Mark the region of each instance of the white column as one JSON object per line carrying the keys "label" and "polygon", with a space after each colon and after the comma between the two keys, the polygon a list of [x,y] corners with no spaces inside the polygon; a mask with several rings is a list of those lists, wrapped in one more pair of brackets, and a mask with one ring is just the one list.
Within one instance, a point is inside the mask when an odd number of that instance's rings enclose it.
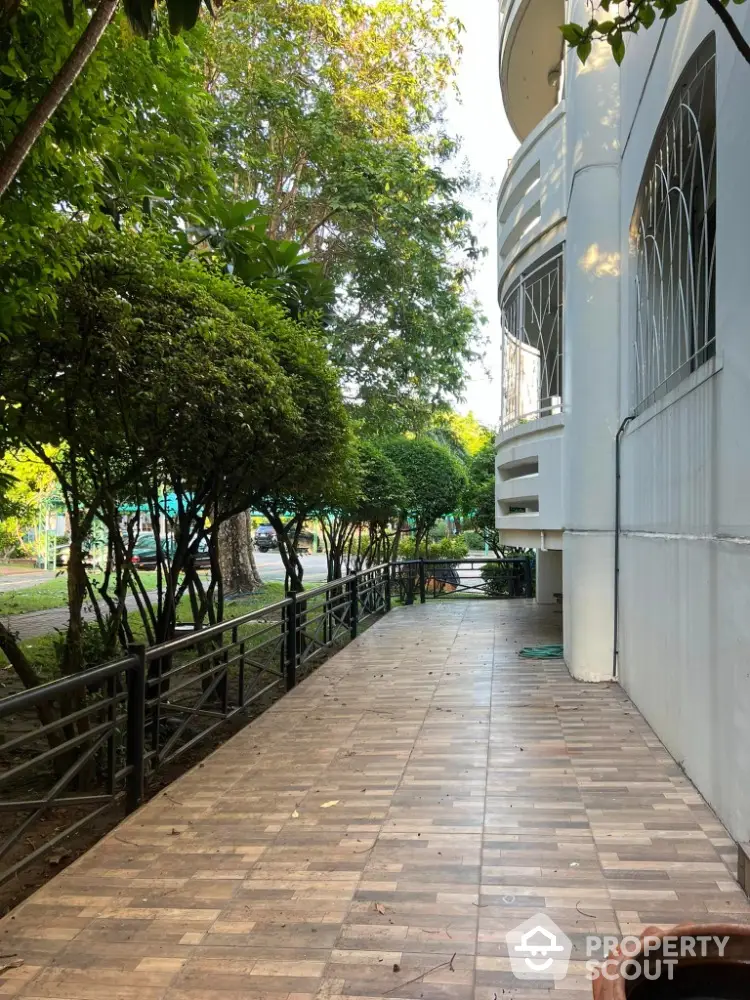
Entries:
{"label": "white column", "polygon": [[[615,499],[615,437],[618,425],[619,355],[618,347],[620,279],[619,196],[619,71],[606,46],[596,45],[584,67],[573,52],[567,55],[566,114],[569,196],[567,216],[564,333],[564,374],[565,429],[563,447],[564,580],[564,638],[566,663],[574,677],[584,680],[608,680],[611,674],[613,619],[613,568]],[[590,17],[584,0],[572,0],[568,20],[585,23]]]}
{"label": "white column", "polygon": [[556,595],[562,593],[563,587],[562,550],[543,550],[537,549],[536,554],[536,600],[538,604],[544,604],[548,605],[557,603]]}

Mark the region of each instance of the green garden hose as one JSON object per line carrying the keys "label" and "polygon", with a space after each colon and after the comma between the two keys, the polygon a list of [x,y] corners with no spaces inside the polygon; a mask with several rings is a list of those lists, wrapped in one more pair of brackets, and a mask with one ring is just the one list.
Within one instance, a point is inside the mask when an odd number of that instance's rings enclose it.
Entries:
{"label": "green garden hose", "polygon": [[559,659],[563,658],[563,646],[553,644],[534,647],[526,647],[520,650],[519,655],[524,658],[535,659]]}

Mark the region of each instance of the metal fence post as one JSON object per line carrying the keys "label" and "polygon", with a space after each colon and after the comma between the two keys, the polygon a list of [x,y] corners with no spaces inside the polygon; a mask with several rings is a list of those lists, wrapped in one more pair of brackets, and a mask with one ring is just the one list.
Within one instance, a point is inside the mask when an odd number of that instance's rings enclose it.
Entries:
{"label": "metal fence post", "polygon": [[531,597],[532,581],[531,562],[529,558],[527,557],[524,564],[524,597],[529,598]]}
{"label": "metal fence post", "polygon": [[385,613],[389,613],[392,609],[392,599],[391,578],[392,564],[388,563],[385,570],[384,591],[384,603]]}
{"label": "metal fence post", "polygon": [[129,647],[129,651],[136,661],[135,666],[128,671],[126,749],[126,763],[130,769],[126,784],[126,812],[130,813],[139,807],[143,801],[145,778],[145,763],[144,758],[145,742],[146,692],[146,646],[142,644],[134,644]]}
{"label": "metal fence post", "polygon": [[[405,604],[408,606],[413,605],[414,601],[414,582],[413,563],[409,562],[402,565],[406,568],[405,599]],[[402,567],[401,574],[402,583],[404,579],[404,572]]]}
{"label": "metal fence post", "polygon": [[358,626],[358,575],[356,571],[349,585],[350,587],[350,634],[352,639],[357,638]]}
{"label": "metal fence post", "polygon": [[240,708],[244,707],[245,703],[245,641],[239,641],[238,628],[235,626],[232,631],[232,644],[239,647],[238,686],[238,694],[237,703]]}
{"label": "metal fence post", "polygon": [[297,633],[298,629],[297,616],[297,600],[295,592],[287,595],[291,602],[284,610],[286,625],[286,633],[285,637],[286,645],[285,675],[286,691],[291,690],[296,684],[296,673],[298,653]]}
{"label": "metal fence post", "polygon": [[426,601],[426,586],[425,567],[424,558],[420,557],[419,562],[419,581],[420,603],[424,604]]}

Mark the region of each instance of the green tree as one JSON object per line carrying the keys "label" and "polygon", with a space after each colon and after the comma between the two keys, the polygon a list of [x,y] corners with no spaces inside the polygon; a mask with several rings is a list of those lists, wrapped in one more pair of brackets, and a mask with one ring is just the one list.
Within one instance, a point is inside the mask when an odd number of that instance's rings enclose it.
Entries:
{"label": "green tree", "polygon": [[[76,83],[116,14],[119,0],[99,0],[70,52],[51,78],[48,85],[19,126],[12,139],[0,153],[0,198],[10,186],[43,130]],[[124,0],[123,9],[132,29],[144,38],[149,38],[154,24],[155,0]],[[203,0],[166,0],[170,32],[176,34],[195,25]],[[0,32],[12,34],[12,23],[22,5],[21,0],[5,0],[0,6]],[[69,28],[76,28],[76,12],[73,0],[63,0],[62,13]],[[11,77],[17,75],[18,63],[10,60],[3,69],[9,69]],[[81,4],[81,8],[85,13],[87,7]],[[210,0],[205,0],[206,4],[210,8]]]}
{"label": "green tree", "polygon": [[499,559],[503,555],[503,550],[500,544],[500,535],[496,527],[495,476],[495,450],[494,443],[490,437],[470,460],[467,470],[467,481],[461,504],[466,524],[481,535],[484,543],[490,548]]}
{"label": "green tree", "polygon": [[329,580],[337,579],[354,569],[358,570],[367,565],[376,565],[389,560],[394,536],[392,525],[411,501],[406,481],[394,462],[375,444],[366,440],[357,440],[344,458],[345,474],[342,478],[337,496],[328,498],[319,513],[326,548]]}
{"label": "green tree", "polygon": [[[591,18],[585,25],[571,22],[560,27],[565,41],[576,51],[582,63],[587,61],[594,41],[603,41],[610,46],[613,57],[619,66],[626,54],[625,37],[651,27],[658,15],[662,21],[672,18],[687,0],[627,0],[619,4],[612,0],[595,0],[590,4]],[[746,61],[750,63],[750,46],[729,11],[730,0],[705,0],[725,27],[739,52]],[[745,0],[731,0],[735,4],[742,4]],[[692,5],[699,0],[690,0]]]}
{"label": "green tree", "polygon": [[[83,268],[58,291],[58,323],[41,319],[24,335],[0,345],[0,417],[9,437],[50,467],[60,483],[71,527],[68,593],[70,620],[63,653],[63,672],[70,673],[82,666],[82,601],[88,588],[81,552],[95,515],[109,525],[111,543],[119,537],[118,512],[123,500],[148,501],[155,515],[165,486],[179,498],[174,531],[176,543],[165,568],[166,576],[148,635],[157,642],[171,635],[180,575],[191,570],[191,558],[208,531],[213,551],[221,520],[245,509],[285,463],[288,450],[321,437],[308,432],[305,422],[308,411],[297,403],[297,396],[312,390],[301,382],[305,363],[289,357],[292,342],[303,357],[316,356],[317,343],[265,298],[192,262],[173,262],[163,256],[158,240],[135,234],[89,237]],[[126,554],[120,551],[118,589],[119,628],[127,588],[139,594]],[[14,664],[19,660],[6,631],[0,630],[0,644]],[[221,578],[214,564],[214,584],[219,584],[217,616],[222,614]],[[210,613],[210,596],[202,595],[202,614]],[[45,445],[60,445],[54,456]]]}
{"label": "green tree", "polygon": [[[213,257],[225,271],[279,304],[290,317],[314,324],[325,316],[333,301],[334,287],[323,275],[321,265],[311,260],[297,242],[274,240],[268,233],[269,218],[260,214],[258,201],[223,203],[217,199],[211,211],[204,210],[199,220],[196,213],[187,231],[177,230],[177,238],[186,253]],[[255,561],[247,511],[240,513],[223,523],[219,537],[219,554],[223,581],[231,593],[253,593],[262,583]],[[302,521],[297,519],[297,535],[302,528]],[[282,543],[282,553],[288,550]]]}
{"label": "green tree", "polygon": [[[196,191],[209,198],[217,182],[211,165],[207,110],[210,101],[203,86],[203,68],[199,48],[201,29],[175,39],[162,31],[147,40],[134,37],[123,15],[117,15],[77,84],[35,144],[18,176],[0,201],[0,336],[24,331],[31,317],[45,309],[53,316],[56,306],[56,289],[75,272],[87,228],[74,223],[85,218],[90,230],[107,225],[153,225],[163,221],[171,227],[188,212]],[[0,147],[7,148],[36,101],[44,94],[69,45],[69,32],[58,0],[36,0],[22,5],[14,19],[0,31],[5,54],[0,72]],[[76,10],[76,26],[86,19],[84,7]]]}
{"label": "green tree", "polygon": [[344,375],[351,400],[376,423],[404,427],[461,388],[465,361],[473,356],[479,314],[467,290],[478,254],[462,198],[470,181],[452,162],[457,148],[441,129],[440,106],[452,78],[453,62],[459,46],[460,24],[446,16],[442,0],[375,0],[241,0],[222,9],[207,42],[208,89],[216,101],[216,165],[226,190],[242,198],[257,199],[269,221],[268,234],[306,246],[340,293],[328,327],[331,356]]}
{"label": "green tree", "polygon": [[[427,538],[430,529],[438,519],[457,510],[465,487],[466,480],[464,467],[451,453],[448,448],[426,437],[412,438],[403,436],[392,440],[384,445],[383,450],[402,475],[407,487],[408,501],[401,509],[397,531],[399,535],[407,519],[413,522],[416,553]],[[394,558],[397,554],[397,540]]]}

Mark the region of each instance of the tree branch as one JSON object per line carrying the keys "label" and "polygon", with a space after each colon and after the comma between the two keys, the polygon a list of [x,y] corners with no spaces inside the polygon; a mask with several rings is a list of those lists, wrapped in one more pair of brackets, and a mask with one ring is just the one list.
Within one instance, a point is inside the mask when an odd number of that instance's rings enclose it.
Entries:
{"label": "tree branch", "polygon": [[4,194],[39,137],[42,130],[65,98],[86,64],[115,13],[120,0],[100,0],[99,4],[68,58],[56,75],[45,94],[36,105],[23,124],[19,132],[5,150],[0,158],[0,197]]}
{"label": "tree branch", "polygon": [[750,64],[750,45],[744,37],[736,23],[728,11],[720,0],[707,0],[708,4],[714,11],[725,26],[740,53],[746,61]]}

